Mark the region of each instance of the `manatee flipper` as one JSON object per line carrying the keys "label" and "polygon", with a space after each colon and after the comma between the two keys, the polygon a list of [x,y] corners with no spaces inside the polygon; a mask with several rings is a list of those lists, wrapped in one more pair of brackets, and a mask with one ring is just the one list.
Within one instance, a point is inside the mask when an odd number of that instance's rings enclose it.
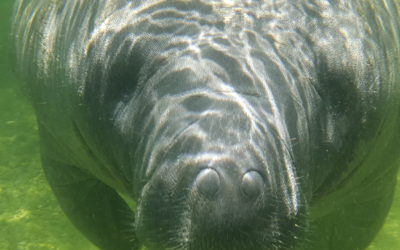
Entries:
{"label": "manatee flipper", "polygon": [[[133,221],[127,221],[127,218],[133,218],[134,215],[125,202],[114,190],[94,177],[88,174],[76,167],[61,162],[52,154],[47,151],[42,140],[42,164],[48,181],[60,204],[62,209],[71,221],[85,236],[102,250],[131,250],[140,249],[131,230],[130,231],[128,223],[133,223]],[[132,215],[127,215],[127,213],[132,213]]]}

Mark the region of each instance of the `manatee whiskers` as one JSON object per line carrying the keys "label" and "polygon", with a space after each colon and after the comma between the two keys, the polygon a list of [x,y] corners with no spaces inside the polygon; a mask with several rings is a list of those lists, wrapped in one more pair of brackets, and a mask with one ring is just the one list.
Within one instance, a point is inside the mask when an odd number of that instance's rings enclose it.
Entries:
{"label": "manatee whiskers", "polygon": [[123,235],[124,238],[133,243],[137,243],[138,240],[135,233],[135,215],[131,210],[127,210],[119,209],[118,212],[119,213],[121,214],[121,219],[120,224],[121,222],[122,227],[120,230]]}

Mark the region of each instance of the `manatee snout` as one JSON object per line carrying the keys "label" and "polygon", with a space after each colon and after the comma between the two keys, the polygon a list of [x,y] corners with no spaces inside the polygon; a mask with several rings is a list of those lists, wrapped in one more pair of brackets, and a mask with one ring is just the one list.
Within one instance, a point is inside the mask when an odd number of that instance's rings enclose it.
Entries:
{"label": "manatee snout", "polygon": [[271,197],[270,189],[259,172],[254,170],[250,170],[244,173],[241,171],[229,171],[229,168],[238,168],[228,162],[226,167],[209,167],[201,169],[195,177],[194,182],[189,188],[189,192],[188,197],[193,206],[193,210],[199,214],[195,217],[203,218],[207,221],[206,225],[212,225],[213,222],[220,225],[213,226],[222,228],[227,226],[231,226],[235,227],[239,224],[245,223],[250,218],[260,210],[267,206],[266,200]]}
{"label": "manatee snout", "polygon": [[199,193],[201,195],[210,200],[217,199],[221,196],[230,194],[228,192],[240,192],[240,199],[253,199],[261,198],[264,193],[264,188],[265,184],[263,178],[258,171],[251,170],[242,175],[232,177],[223,171],[219,171],[212,168],[205,168],[200,171],[196,178],[194,187]]}
{"label": "manatee snout", "polygon": [[[153,174],[144,189],[138,211],[136,228],[139,238],[145,242],[152,249],[167,249],[171,248],[196,249],[269,249],[269,247],[279,245],[279,238],[274,234],[279,231],[289,237],[289,233],[284,231],[290,229],[291,225],[283,211],[286,211],[282,200],[277,193],[277,188],[264,171],[253,162],[248,162],[248,165],[239,165],[241,156],[239,155],[229,157],[216,154],[211,162],[201,162],[197,159],[187,160],[191,164],[178,166],[165,166]],[[281,228],[283,220],[290,226],[286,228]]]}
{"label": "manatee snout", "polygon": [[[226,242],[227,238],[247,238],[239,232],[245,229],[250,234],[258,224],[257,219],[263,217],[272,210],[273,198],[271,193],[271,189],[259,172],[255,170],[241,171],[228,171],[231,169],[238,169],[236,165],[229,163],[223,164],[226,168],[220,167],[202,169],[196,176],[194,184],[190,189],[189,197],[193,213],[191,219],[197,227],[192,229],[194,233],[198,235],[206,236],[214,242],[222,240]],[[218,235],[218,237],[214,239]]]}

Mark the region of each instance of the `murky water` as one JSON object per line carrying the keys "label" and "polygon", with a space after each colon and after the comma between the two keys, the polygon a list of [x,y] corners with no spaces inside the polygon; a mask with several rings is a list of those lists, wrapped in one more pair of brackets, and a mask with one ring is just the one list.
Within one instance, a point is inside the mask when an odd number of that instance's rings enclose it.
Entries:
{"label": "murky water", "polygon": [[[61,250],[76,249],[96,249],[72,227],[59,208],[45,180],[40,165],[37,130],[33,111],[17,87],[18,81],[12,72],[8,54],[10,50],[7,44],[7,38],[9,31],[9,19],[13,1],[7,0],[2,0],[0,4],[0,109],[0,250],[47,249],[57,249]],[[368,250],[392,250],[399,249],[400,243],[400,185],[398,185],[395,199],[385,225]]]}

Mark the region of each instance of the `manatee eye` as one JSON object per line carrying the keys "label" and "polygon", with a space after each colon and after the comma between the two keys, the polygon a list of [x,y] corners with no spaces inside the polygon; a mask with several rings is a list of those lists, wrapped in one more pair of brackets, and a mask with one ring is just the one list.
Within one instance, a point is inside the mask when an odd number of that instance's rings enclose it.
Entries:
{"label": "manatee eye", "polygon": [[206,169],[201,170],[196,179],[196,184],[198,189],[205,197],[210,198],[214,197],[218,190],[220,185],[220,179],[218,173],[214,170],[210,168],[206,168]]}
{"label": "manatee eye", "polygon": [[242,178],[241,189],[244,194],[248,197],[251,198],[255,198],[259,196],[262,192],[264,182],[263,179],[260,174],[256,171],[250,171],[246,173],[245,173]]}

